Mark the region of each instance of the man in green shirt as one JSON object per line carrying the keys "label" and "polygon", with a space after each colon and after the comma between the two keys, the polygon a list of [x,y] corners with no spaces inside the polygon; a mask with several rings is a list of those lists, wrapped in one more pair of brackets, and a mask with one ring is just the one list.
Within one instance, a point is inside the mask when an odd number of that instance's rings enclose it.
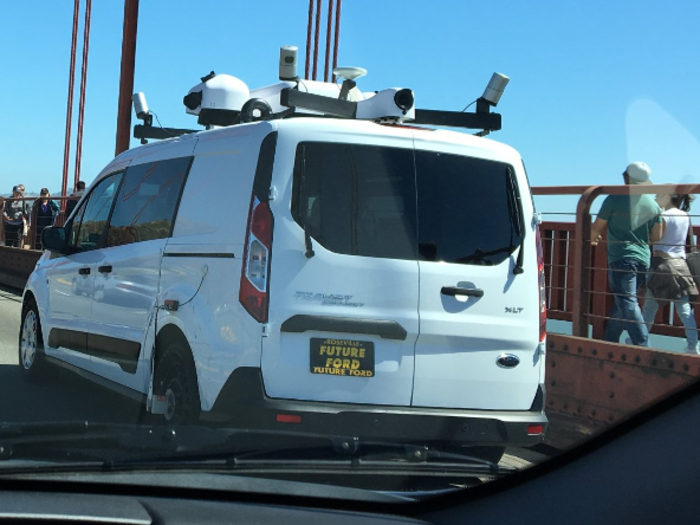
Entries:
{"label": "man in green shirt", "polygon": [[[605,341],[619,342],[622,331],[626,329],[633,344],[641,346],[648,346],[648,330],[643,318],[636,294],[636,290],[645,284],[650,261],[650,253],[649,244],[659,240],[662,232],[662,223],[661,210],[651,194],[643,195],[610,195],[604,201],[592,227],[591,244],[595,246],[601,241],[603,233],[607,227],[607,249],[610,287],[614,296],[614,305],[604,336]],[[650,177],[651,171],[647,164],[642,162],[632,162],[622,174],[626,185],[651,184]]]}

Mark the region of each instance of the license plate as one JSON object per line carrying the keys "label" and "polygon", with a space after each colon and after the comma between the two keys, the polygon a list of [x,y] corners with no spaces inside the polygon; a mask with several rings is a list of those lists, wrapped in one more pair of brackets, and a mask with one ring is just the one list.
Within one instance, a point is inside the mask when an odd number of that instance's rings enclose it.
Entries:
{"label": "license plate", "polygon": [[329,338],[311,338],[310,343],[310,369],[311,373],[355,377],[373,377],[375,367],[374,342]]}

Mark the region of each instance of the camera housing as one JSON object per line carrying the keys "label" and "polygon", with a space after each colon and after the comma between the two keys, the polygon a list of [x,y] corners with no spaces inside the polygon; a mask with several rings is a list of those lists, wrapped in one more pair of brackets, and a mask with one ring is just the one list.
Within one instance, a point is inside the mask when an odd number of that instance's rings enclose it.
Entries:
{"label": "camera housing", "polygon": [[143,119],[144,116],[150,113],[146,100],[144,92],[137,92],[132,95],[132,101],[134,106],[134,110],[136,115],[139,119]]}
{"label": "camera housing", "polygon": [[490,105],[496,107],[510,79],[506,76],[497,72],[494,72],[481,98],[486,101]]}
{"label": "camera housing", "polygon": [[235,123],[243,105],[250,99],[250,92],[248,86],[238,78],[225,74],[212,74],[203,78],[203,82],[191,88],[183,100],[186,109],[186,113],[199,116],[198,123],[205,126],[226,126]]}
{"label": "camera housing", "polygon": [[[153,119],[153,115],[151,114],[146,101],[145,94],[142,92],[137,92],[132,95],[132,101],[137,118],[143,121],[145,126],[150,127],[152,126]],[[143,140],[142,143],[146,143]]]}
{"label": "camera housing", "polygon": [[356,118],[360,119],[402,122],[406,120],[413,120],[415,117],[415,100],[413,92],[409,89],[401,88],[391,88],[380,91],[373,96],[357,102],[357,107]]}
{"label": "camera housing", "polygon": [[280,46],[279,67],[279,80],[286,81],[294,81],[298,79],[297,70],[297,60],[298,50],[297,46]]}

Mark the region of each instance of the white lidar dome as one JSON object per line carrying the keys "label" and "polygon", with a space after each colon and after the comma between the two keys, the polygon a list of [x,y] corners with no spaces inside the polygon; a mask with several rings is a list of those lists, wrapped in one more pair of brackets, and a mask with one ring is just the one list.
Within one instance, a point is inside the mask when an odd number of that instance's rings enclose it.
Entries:
{"label": "white lidar dome", "polygon": [[240,111],[243,105],[250,97],[250,91],[247,85],[241,80],[231,75],[225,74],[219,74],[203,84],[202,89],[202,102],[201,107],[204,109],[222,109],[227,110]]}

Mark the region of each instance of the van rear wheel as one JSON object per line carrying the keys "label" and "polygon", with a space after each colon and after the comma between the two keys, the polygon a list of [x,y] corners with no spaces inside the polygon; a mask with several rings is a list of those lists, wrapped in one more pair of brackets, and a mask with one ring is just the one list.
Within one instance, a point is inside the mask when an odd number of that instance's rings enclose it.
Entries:
{"label": "van rear wheel", "polygon": [[159,396],[164,396],[167,401],[167,408],[164,418],[166,422],[176,424],[189,424],[196,423],[199,419],[201,407],[196,373],[192,356],[188,348],[180,342],[170,342],[157,359],[155,370],[154,393]]}

